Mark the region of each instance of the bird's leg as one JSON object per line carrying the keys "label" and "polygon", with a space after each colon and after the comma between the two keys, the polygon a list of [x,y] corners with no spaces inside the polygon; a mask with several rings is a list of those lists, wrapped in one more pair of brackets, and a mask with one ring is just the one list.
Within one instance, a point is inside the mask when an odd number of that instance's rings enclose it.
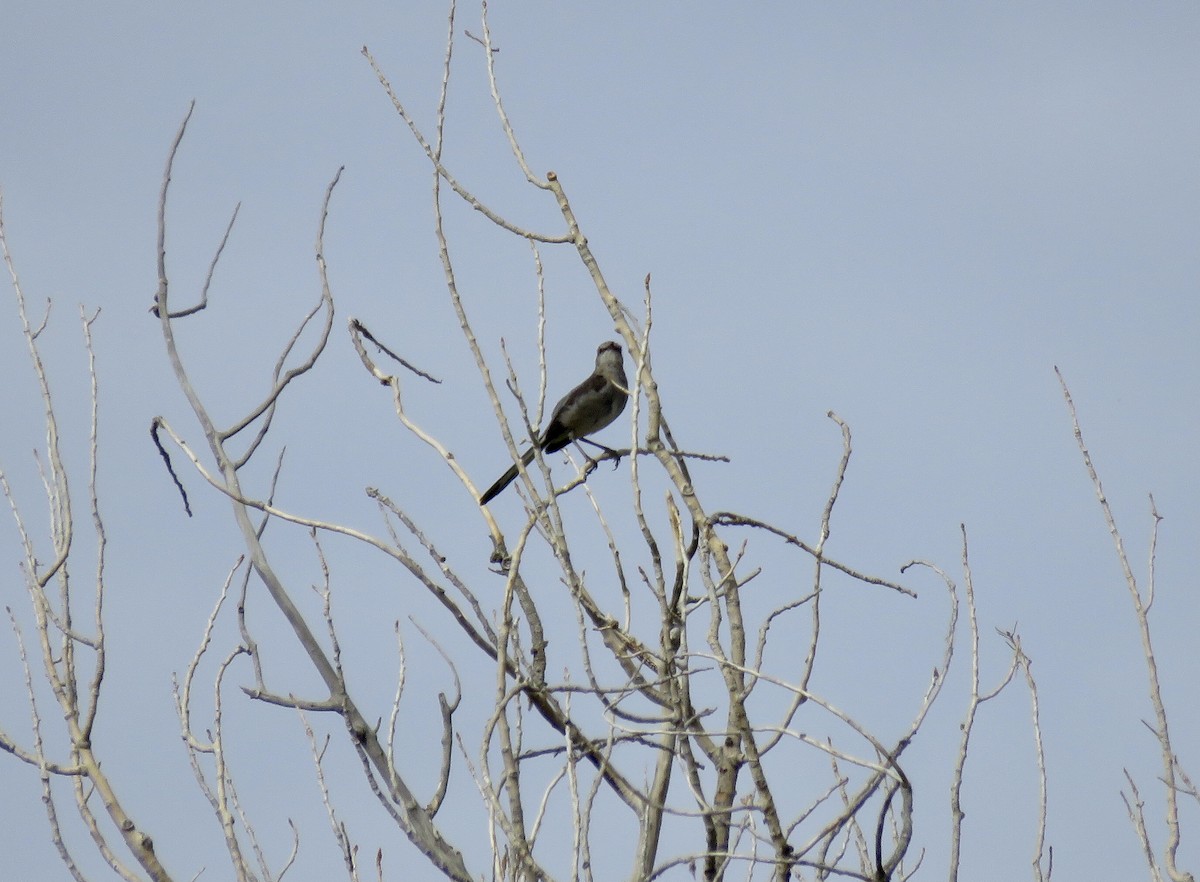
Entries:
{"label": "bird's leg", "polygon": [[[618,467],[624,453],[613,449],[587,438],[577,438],[576,442],[582,442],[593,446],[603,451],[606,458],[614,460],[614,470]],[[598,464],[599,460],[588,455],[588,461],[594,464]]]}

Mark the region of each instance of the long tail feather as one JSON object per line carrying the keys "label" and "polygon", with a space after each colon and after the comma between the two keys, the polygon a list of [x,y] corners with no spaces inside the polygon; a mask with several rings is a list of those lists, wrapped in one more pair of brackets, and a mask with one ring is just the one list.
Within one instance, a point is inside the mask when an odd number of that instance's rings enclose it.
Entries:
{"label": "long tail feather", "polygon": [[[486,491],[482,495],[479,502],[481,506],[487,504],[506,488],[518,476],[518,466],[514,464]],[[523,465],[528,466],[533,460],[535,453],[534,448],[530,447],[522,456]]]}

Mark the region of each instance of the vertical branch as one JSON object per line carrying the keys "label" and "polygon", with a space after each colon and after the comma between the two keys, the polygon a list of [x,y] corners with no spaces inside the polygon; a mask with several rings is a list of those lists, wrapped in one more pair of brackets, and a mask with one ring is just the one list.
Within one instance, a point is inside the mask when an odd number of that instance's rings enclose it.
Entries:
{"label": "vertical branch", "polygon": [[[225,777],[228,773],[222,741],[220,682],[215,688],[212,725],[207,731],[209,741],[200,741],[192,722],[192,691],[199,667],[211,646],[218,616],[229,594],[233,580],[245,559],[240,556],[228,572],[213,608],[203,628],[197,648],[185,670],[182,680],[173,678],[175,706],[189,762],[198,785],[216,816],[236,876],[240,881],[251,877],[237,833],[236,820],[230,805]],[[220,665],[221,674],[239,653],[252,654],[252,641],[247,640],[229,654]],[[211,784],[199,758],[203,755],[212,756],[216,785]],[[238,610],[245,610],[243,601]]]}
{"label": "vertical branch", "polygon": [[950,790],[951,835],[948,879],[957,879],[960,865],[964,814],[961,805],[961,791],[970,739],[980,698],[979,647],[979,635],[972,580],[970,574],[965,524],[962,528],[963,540],[962,555],[971,652],[970,697],[961,725],[961,737]]}
{"label": "vertical branch", "polygon": [[103,620],[104,583],[107,538],[100,510],[97,483],[98,461],[98,414],[99,390],[91,328],[99,315],[98,309],[89,320],[81,308],[81,318],[87,355],[90,382],[89,465],[88,489],[91,514],[96,537],[96,554],[94,620],[95,636],[92,646],[95,651],[94,671],[88,687],[84,713],[80,726],[82,736],[90,741],[99,705],[100,691],[106,669],[106,644]]}
{"label": "vertical branch", "polygon": [[[481,752],[481,766],[487,785],[486,796],[493,808],[493,818],[500,824],[513,851],[512,856],[516,863],[513,878],[522,878],[525,872],[535,867],[526,834],[522,796],[520,789],[520,767],[513,747],[508,715],[513,696],[508,687],[508,654],[514,642],[515,621],[513,615],[514,577],[507,580],[498,629],[495,699],[495,709],[485,735]],[[502,776],[499,785],[493,784],[488,773],[492,729],[498,729],[502,762]],[[508,808],[507,813],[500,805],[499,788],[505,791]],[[523,549],[520,544],[515,552],[519,556]]]}
{"label": "vertical branch", "polygon": [[1176,760],[1170,736],[1166,711],[1162,696],[1148,617],[1154,594],[1153,574],[1158,525],[1162,519],[1151,500],[1152,527],[1150,544],[1149,585],[1144,599],[1134,575],[1110,506],[1082,435],[1074,403],[1061,372],[1055,367],[1071,420],[1076,441],[1114,544],[1134,610],[1147,671],[1147,689],[1155,716],[1154,734],[1159,743],[1163,766],[1161,779],[1166,788],[1166,821],[1168,836],[1164,854],[1167,873],[1173,882],[1194,882],[1194,876],[1177,865],[1177,854],[1181,840],[1178,806],[1179,785],[1176,776]]}
{"label": "vertical branch", "polygon": [[961,791],[970,740],[979,707],[996,696],[1008,686],[1018,669],[1021,657],[1017,645],[1013,644],[1014,654],[1007,671],[997,686],[986,692],[981,691],[979,632],[972,574],[969,562],[967,534],[965,524],[962,528],[962,559],[971,648],[971,692],[967,708],[960,726],[962,732],[951,787],[951,834],[950,879],[957,879],[958,875],[962,841],[962,826],[965,815],[961,807]]}
{"label": "vertical branch", "polygon": [[[1019,636],[1014,630],[999,632],[1013,651],[1024,675],[1031,699],[1031,718],[1036,752],[1039,783],[1039,806],[1034,854],[1032,863],[1035,882],[1046,882],[1050,874],[1049,869],[1043,870],[1042,863],[1045,850],[1045,840],[1048,810],[1048,784],[1040,718],[1038,689],[1032,671],[1032,661],[1024,652]],[[1053,849],[1050,852],[1051,868]]]}
{"label": "vertical branch", "polygon": [[533,174],[518,143],[515,132],[504,109],[495,73],[495,51],[492,45],[490,27],[488,21],[488,8],[486,0],[481,1],[481,24],[483,37],[482,41],[485,52],[489,84],[494,105],[497,111],[501,124],[514,156],[528,182],[533,185],[542,189],[547,189],[547,183]]}
{"label": "vertical branch", "polygon": [[[33,751],[24,751],[4,733],[0,731],[0,747],[38,769],[42,792],[42,799],[45,809],[52,842],[66,868],[76,882],[86,882],[67,847],[59,821],[52,785],[55,775],[82,775],[82,768],[65,768],[50,761],[45,754],[41,719],[25,642],[15,614],[10,606],[6,608],[16,643],[18,657],[22,668],[24,684],[29,700],[33,743]],[[12,499],[7,482],[0,471],[0,480],[7,498]]]}
{"label": "vertical branch", "polygon": [[[0,192],[0,247],[16,298],[20,323],[41,396],[47,436],[47,453],[50,468],[48,501],[51,515],[51,534],[55,544],[53,561],[39,575],[36,565],[29,575],[36,580],[38,589],[43,589],[66,563],[73,536],[73,522],[70,505],[70,496],[66,472],[61,460],[58,423],[54,410],[47,375],[36,340],[45,326],[45,320],[36,330],[31,326],[22,287],[8,245],[4,230],[3,197]],[[50,317],[48,304],[46,320]],[[32,550],[27,541],[27,550]]]}
{"label": "vertical branch", "polygon": [[[124,879],[136,879],[136,872],[122,862],[112,850],[92,808],[91,796],[98,795],[111,823],[144,871],[156,882],[171,878],[157,857],[151,837],[135,823],[118,798],[112,782],[103,771],[91,739],[104,672],[104,634],[102,625],[105,534],[95,494],[95,473],[98,444],[96,424],[98,384],[90,334],[90,320],[83,316],[85,341],[89,357],[91,423],[89,431],[91,466],[89,489],[98,548],[95,592],[96,633],[88,636],[73,625],[71,583],[68,561],[73,549],[75,530],[68,476],[62,457],[62,440],[47,371],[37,340],[47,324],[50,313],[36,329],[30,323],[24,295],[4,231],[3,206],[0,200],[0,249],[15,293],[19,320],[41,397],[47,442],[43,483],[50,515],[49,531],[54,555],[50,565],[42,567],[6,481],[3,488],[14,509],[24,552],[26,580],[45,677],[58,703],[70,749],[72,782],[78,813],[103,859]],[[48,774],[63,774],[59,765],[52,769],[44,754],[39,733],[33,761],[42,775],[43,792],[55,837],[59,828]],[[91,649],[98,661],[81,695],[76,648]],[[74,876],[79,871],[62,845],[59,853]],[[57,601],[52,601],[46,588],[54,580],[58,586]]]}

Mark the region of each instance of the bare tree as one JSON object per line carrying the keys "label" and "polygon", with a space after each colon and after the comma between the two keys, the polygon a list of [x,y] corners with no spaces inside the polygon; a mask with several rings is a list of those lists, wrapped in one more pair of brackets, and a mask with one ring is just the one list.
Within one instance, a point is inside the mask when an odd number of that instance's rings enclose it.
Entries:
{"label": "bare tree", "polygon": [[[436,872],[452,879],[607,879],[616,865],[631,879],[652,880],[686,869],[701,878],[906,880],[922,865],[912,826],[914,783],[904,769],[905,752],[925,731],[953,664],[964,604],[971,683],[952,766],[950,879],[957,879],[965,834],[961,790],[979,708],[1022,675],[1031,697],[1040,797],[1032,861],[1034,879],[1049,879],[1053,864],[1045,840],[1047,801],[1036,682],[1016,629],[1002,631],[1009,663],[996,682],[986,684],[965,527],[962,532],[962,585],[932,562],[912,561],[948,598],[944,642],[930,656],[932,675],[905,726],[876,732],[819,687],[813,674],[830,638],[821,626],[831,579],[879,593],[880,604],[908,603],[916,591],[906,583],[867,573],[825,552],[852,452],[850,427],[831,411],[841,441],[814,541],[752,515],[709,507],[689,465],[721,456],[689,449],[673,435],[653,367],[653,288],[647,276],[637,309],[610,288],[558,175],[532,172],[504,109],[485,4],[480,33],[466,46],[483,54],[498,120],[527,183],[554,202],[561,219],[555,230],[525,230],[482,201],[443,160],[447,96],[457,44],[453,6],[433,134],[423,132],[367,48],[362,52],[431,168],[436,239],[449,301],[513,461],[540,426],[549,369],[543,344],[536,396],[509,362],[500,385],[471,322],[469,296],[460,291],[442,211],[457,199],[530,248],[535,283],[543,291],[542,248],[573,250],[632,361],[627,447],[573,463],[573,477],[559,485],[540,452],[518,475],[524,515],[512,526],[477,505],[476,479],[410,409],[404,378],[436,383],[357,318],[347,321],[347,336],[370,379],[388,388],[395,417],[463,486],[464,518],[482,516],[490,536],[492,575],[483,583],[452,559],[405,505],[370,487],[379,522],[372,530],[285,508],[274,499],[283,459],[274,419],[338,336],[323,240],[341,170],[332,176],[319,211],[315,252],[319,293],[275,359],[263,397],[236,417],[219,420],[176,341],[179,327],[209,309],[212,278],[238,215],[235,209],[195,302],[179,302],[167,262],[170,182],[191,118],[190,108],[170,148],[158,206],[158,287],[152,308],[175,378],[206,443],[194,448],[165,416],[154,419],[150,432],[184,502],[198,480],[227,501],[243,545],[220,589],[194,658],[175,684],[181,732],[199,788],[213,809],[236,879],[280,879],[296,861],[296,850],[275,867],[262,847],[228,759],[237,748],[222,728],[228,678],[266,713],[294,713],[312,748],[313,771],[349,880],[366,871],[328,785],[324,750],[332,737],[350,744],[379,806]],[[0,746],[38,771],[55,843],[74,878],[83,878],[61,837],[52,778],[71,780],[77,812],[109,866],[124,879],[169,879],[143,823],[128,816],[90,741],[104,682],[104,528],[95,487],[97,387],[94,368],[89,500],[98,561],[89,627],[78,624],[84,602],[69,576],[79,548],[57,421],[33,323],[5,244],[20,319],[44,402],[48,437],[44,475],[51,515],[49,564],[14,501],[37,647],[32,653],[13,619],[31,700],[31,746],[2,729]],[[334,536],[391,562],[446,612],[430,639],[455,675],[455,693],[438,695],[438,714],[423,722],[424,748],[416,754],[397,749],[401,700],[410,680],[397,627],[401,667],[390,708],[367,707],[341,653],[346,631],[332,613],[333,580],[322,545]],[[276,647],[260,644],[245,614],[247,593],[266,591],[321,684],[320,694],[302,695],[271,681],[262,662]],[[1167,873],[1174,882],[1193,878],[1174,864],[1180,837],[1177,797],[1198,795],[1172,750],[1149,642],[1148,598],[1138,591],[1101,492],[1142,628],[1168,794]],[[286,551],[269,540],[283,532],[305,535],[317,555],[319,613],[307,612],[279,564]],[[59,705],[70,747],[60,760],[45,749],[33,682],[34,656]],[[587,481],[607,459],[624,469],[629,505],[613,505]],[[480,862],[479,833],[452,821],[464,799],[484,806],[489,865]],[[215,655],[211,716],[198,721],[199,670]],[[1158,877],[1137,789],[1129,810]],[[235,619],[240,640],[222,648],[213,636],[222,616]],[[781,571],[764,568],[762,550],[777,545],[793,556]],[[459,670],[484,664],[495,674],[489,683],[460,681]],[[433,762],[437,782],[423,794],[413,778]],[[266,482],[247,466],[278,450]],[[466,706],[485,722],[476,730],[460,725]],[[474,658],[441,650],[451,640],[464,641]],[[465,771],[475,792],[451,785]],[[93,317],[82,316],[88,354]],[[375,874],[384,877],[383,854],[375,854]],[[119,837],[136,867],[112,845]],[[561,621],[564,596],[573,619]]]}

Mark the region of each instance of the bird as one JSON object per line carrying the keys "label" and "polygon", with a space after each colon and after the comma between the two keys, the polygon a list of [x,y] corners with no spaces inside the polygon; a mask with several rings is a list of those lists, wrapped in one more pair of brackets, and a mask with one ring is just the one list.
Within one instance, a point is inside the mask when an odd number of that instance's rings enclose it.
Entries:
{"label": "bird", "polygon": [[[628,397],[628,385],[624,370],[622,348],[617,342],[606,341],[597,348],[595,369],[591,375],[565,395],[554,407],[548,425],[532,446],[522,454],[521,463],[527,467],[534,458],[537,448],[546,453],[553,453],[611,424],[624,410]],[[518,476],[518,467],[515,463],[480,497],[479,504],[484,506],[505,489]]]}

